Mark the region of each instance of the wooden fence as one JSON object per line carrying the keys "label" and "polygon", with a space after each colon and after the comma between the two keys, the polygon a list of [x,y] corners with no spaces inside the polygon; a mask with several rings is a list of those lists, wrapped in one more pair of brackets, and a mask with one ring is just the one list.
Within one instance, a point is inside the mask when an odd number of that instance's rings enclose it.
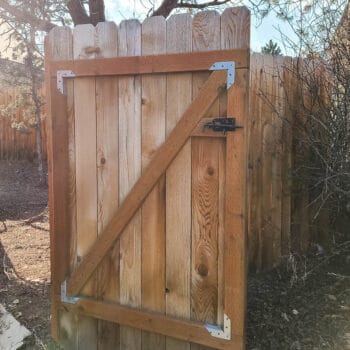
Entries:
{"label": "wooden fence", "polygon": [[[49,164],[52,276],[52,315],[53,333],[69,349],[173,350],[178,349],[244,349],[245,290],[246,286],[245,183],[248,110],[250,15],[246,8],[226,9],[221,16],[213,11],[200,13],[193,17],[187,14],[175,15],[166,21],[161,17],[148,18],[142,25],[137,20],[124,21],[118,27],[111,23],[77,26],[72,33],[69,28],[56,28],[50,34],[46,43],[46,73],[51,115],[49,121]],[[226,133],[211,130],[213,118],[232,116],[242,128]],[[234,74],[232,64],[211,73],[209,69],[215,62],[236,62],[235,81],[231,88],[229,81]]]}
{"label": "wooden fence", "polygon": [[293,66],[294,62],[291,58],[259,54],[255,53],[251,55],[250,115],[248,174],[248,219],[249,259],[252,270],[259,271],[270,268],[277,264],[283,256],[288,254],[290,247],[292,221],[298,219],[296,213],[292,219],[292,192],[293,138],[293,125],[294,113],[291,108],[292,105],[297,106],[299,102],[295,93],[296,83],[293,73]]}
{"label": "wooden fence", "polygon": [[[27,123],[26,118],[23,113],[23,109],[19,107],[16,112],[16,116],[10,115],[6,115],[0,116],[0,159],[8,160],[13,159],[33,159],[37,157],[36,140],[36,129],[32,127],[26,128],[26,132],[19,131],[11,125],[14,121],[18,124],[22,122]],[[0,93],[0,103],[1,109],[13,104],[21,93],[21,89],[3,89]],[[42,128],[42,141],[43,157],[46,158],[46,123],[44,119],[41,126]]]}

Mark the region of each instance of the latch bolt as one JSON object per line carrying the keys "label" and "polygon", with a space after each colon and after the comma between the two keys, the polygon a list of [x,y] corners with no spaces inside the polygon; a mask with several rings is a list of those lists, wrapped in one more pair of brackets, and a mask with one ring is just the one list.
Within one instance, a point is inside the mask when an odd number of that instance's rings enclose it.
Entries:
{"label": "latch bolt", "polygon": [[243,128],[243,126],[236,125],[236,119],[234,118],[215,118],[210,122],[207,123],[203,126],[204,132],[206,128],[211,129],[214,131],[222,132],[225,134],[229,131],[235,131],[236,129]]}

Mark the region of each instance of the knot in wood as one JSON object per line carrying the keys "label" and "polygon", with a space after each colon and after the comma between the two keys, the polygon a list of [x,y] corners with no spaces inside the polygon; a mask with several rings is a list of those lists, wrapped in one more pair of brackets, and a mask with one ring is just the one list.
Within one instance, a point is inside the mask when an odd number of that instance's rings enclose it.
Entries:
{"label": "knot in wood", "polygon": [[214,169],[212,166],[208,166],[207,169],[207,174],[210,176],[214,175],[215,170]]}
{"label": "knot in wood", "polygon": [[204,264],[200,264],[197,269],[198,272],[200,276],[205,277],[208,275],[208,267]]}

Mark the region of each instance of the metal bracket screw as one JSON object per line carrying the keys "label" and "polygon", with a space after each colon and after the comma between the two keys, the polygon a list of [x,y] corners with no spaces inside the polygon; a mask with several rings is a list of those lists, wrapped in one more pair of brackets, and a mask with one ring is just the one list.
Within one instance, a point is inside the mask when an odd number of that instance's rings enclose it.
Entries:
{"label": "metal bracket screw", "polygon": [[57,71],[57,87],[60,92],[65,95],[66,93],[65,78],[70,78],[75,77],[75,73],[73,71],[67,70],[61,70]]}
{"label": "metal bracket screw", "polygon": [[205,325],[205,327],[210,334],[214,337],[227,340],[231,340],[231,321],[227,315],[225,313],[224,316],[224,324],[223,329],[220,327],[216,325],[208,324]]}
{"label": "metal bracket screw", "polygon": [[61,285],[61,300],[62,302],[71,304],[75,304],[81,299],[78,297],[71,297],[67,296],[67,281],[65,280]]}
{"label": "metal bracket screw", "polygon": [[235,62],[233,61],[224,61],[220,62],[217,62],[212,65],[209,69],[210,70],[227,70],[227,89],[229,89],[233,84],[235,80]]}

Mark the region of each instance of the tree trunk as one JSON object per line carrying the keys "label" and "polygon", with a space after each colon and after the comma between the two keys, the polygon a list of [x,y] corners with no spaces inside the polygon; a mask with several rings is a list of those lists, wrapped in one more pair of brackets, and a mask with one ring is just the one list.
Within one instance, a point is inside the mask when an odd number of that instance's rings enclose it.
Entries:
{"label": "tree trunk", "polygon": [[67,7],[72,18],[74,25],[91,23],[90,22],[90,18],[86,12],[86,11],[80,0],[69,0],[67,3]]}
{"label": "tree trunk", "polygon": [[91,23],[95,26],[96,26],[98,22],[104,22],[105,20],[105,10],[104,1],[102,0],[89,0],[89,4],[90,18]]}
{"label": "tree trunk", "polygon": [[31,32],[30,42],[27,45],[27,58],[26,63],[30,73],[31,81],[31,97],[34,104],[35,110],[36,132],[36,143],[38,162],[38,168],[39,180],[40,184],[45,184],[45,179],[43,163],[42,140],[41,117],[41,108],[42,104],[38,93],[38,89],[37,76],[35,71],[33,47],[35,47],[35,32],[34,28]]}

